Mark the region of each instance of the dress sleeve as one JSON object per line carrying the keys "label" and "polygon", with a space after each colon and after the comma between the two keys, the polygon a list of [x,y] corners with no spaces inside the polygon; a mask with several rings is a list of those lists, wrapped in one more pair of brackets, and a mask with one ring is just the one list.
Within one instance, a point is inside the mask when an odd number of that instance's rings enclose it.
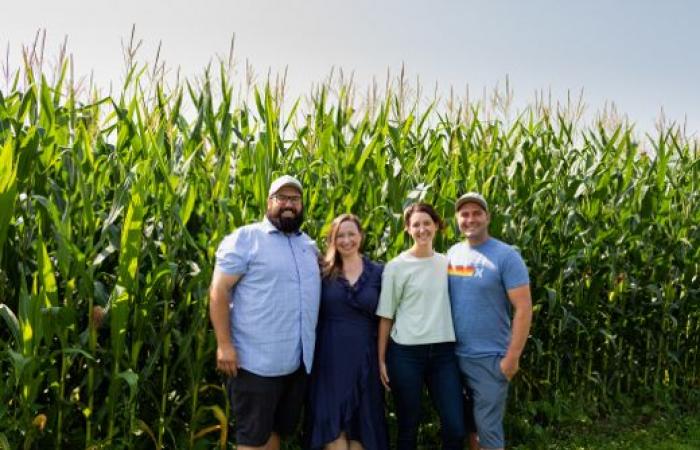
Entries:
{"label": "dress sleeve", "polygon": [[365,259],[365,268],[357,282],[355,288],[349,287],[350,294],[348,298],[352,306],[360,310],[365,314],[372,318],[376,317],[376,310],[378,305],[379,297],[381,290],[382,276],[383,266]]}

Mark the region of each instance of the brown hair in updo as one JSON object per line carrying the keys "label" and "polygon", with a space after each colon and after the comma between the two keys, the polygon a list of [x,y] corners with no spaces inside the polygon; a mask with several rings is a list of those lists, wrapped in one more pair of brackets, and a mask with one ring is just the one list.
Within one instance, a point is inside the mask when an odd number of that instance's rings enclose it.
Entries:
{"label": "brown hair in updo", "polygon": [[406,230],[408,230],[410,223],[411,218],[413,214],[418,212],[422,212],[430,216],[433,221],[436,225],[437,230],[441,230],[445,228],[445,224],[441,217],[435,210],[433,206],[427,203],[418,202],[412,204],[405,208],[403,215],[404,221],[404,226]]}

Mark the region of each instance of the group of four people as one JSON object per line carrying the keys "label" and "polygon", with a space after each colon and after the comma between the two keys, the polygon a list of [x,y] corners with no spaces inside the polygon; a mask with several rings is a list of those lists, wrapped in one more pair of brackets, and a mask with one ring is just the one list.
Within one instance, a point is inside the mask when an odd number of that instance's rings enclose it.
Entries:
{"label": "group of four people", "polygon": [[265,218],[260,222],[238,228],[219,245],[210,293],[210,311],[217,342],[217,369],[227,376],[238,449],[279,450],[280,437],[294,433],[305,403],[305,444],[308,448],[385,450],[389,448],[384,407],[384,388],[392,392],[397,420],[396,449],[416,449],[421,410],[421,395],[425,384],[440,418],[442,449],[463,449],[468,428],[465,423],[463,388],[467,390],[474,406],[465,415],[473,417],[480,448],[504,448],[503,419],[509,381],[515,374],[529,332],[532,310],[527,269],[516,249],[488,235],[490,216],[487,201],[478,193],[467,193],[455,201],[456,221],[466,238],[443,255],[433,250],[433,240],[445,223],[429,204],[415,203],[404,210],[404,225],[414,245],[383,266],[362,255],[363,231],[358,217],[344,213],[333,220],[327,240],[327,250],[320,264],[315,242],[299,229],[303,221],[302,184],[287,174],[271,183]]}

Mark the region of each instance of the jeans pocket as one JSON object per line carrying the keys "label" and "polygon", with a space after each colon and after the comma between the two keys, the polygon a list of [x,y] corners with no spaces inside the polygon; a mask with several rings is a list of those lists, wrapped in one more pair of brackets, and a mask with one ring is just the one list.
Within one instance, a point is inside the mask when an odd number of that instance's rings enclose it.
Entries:
{"label": "jeans pocket", "polygon": [[510,381],[503,372],[500,364],[503,358],[504,357],[497,356],[493,358],[494,364],[494,365],[493,369],[498,379],[500,379],[508,384]]}

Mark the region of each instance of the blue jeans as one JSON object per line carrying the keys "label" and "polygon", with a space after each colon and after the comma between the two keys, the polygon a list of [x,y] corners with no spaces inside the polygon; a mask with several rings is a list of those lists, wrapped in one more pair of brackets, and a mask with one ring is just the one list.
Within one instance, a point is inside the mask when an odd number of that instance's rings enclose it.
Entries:
{"label": "blue jeans", "polygon": [[419,345],[402,345],[390,340],[387,356],[387,369],[397,414],[398,426],[397,450],[415,450],[417,445],[417,435],[421,414],[421,396],[424,384],[427,385],[431,400],[438,413],[441,425],[442,450],[463,449],[463,441],[466,434],[464,419],[462,388],[457,360],[454,351],[454,342]]}

